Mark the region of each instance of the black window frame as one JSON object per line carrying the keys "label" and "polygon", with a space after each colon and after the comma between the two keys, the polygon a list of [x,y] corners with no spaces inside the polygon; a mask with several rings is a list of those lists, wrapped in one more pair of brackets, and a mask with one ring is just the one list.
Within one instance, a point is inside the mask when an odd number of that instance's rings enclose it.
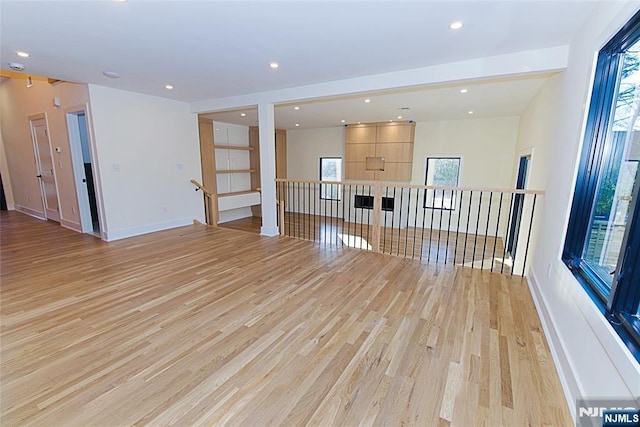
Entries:
{"label": "black window frame", "polygon": [[[319,169],[318,171],[319,181],[326,182],[333,182],[331,181],[327,181],[323,180],[322,172],[323,160],[340,160],[342,165],[344,165],[343,158],[339,156],[320,156],[319,159]],[[341,201],[341,197],[342,193],[340,186],[338,186],[337,193],[337,198],[323,197],[323,184],[319,184],[319,196],[320,200],[335,201]],[[335,182],[340,182],[342,177],[338,177],[338,180]],[[325,184],[328,185],[337,185],[335,184]]]}
{"label": "black window frame", "polygon": [[610,146],[608,136],[613,104],[618,93],[619,71],[625,51],[640,39],[640,11],[600,50],[598,56],[582,151],[579,160],[578,172],[562,257],[563,261],[569,268],[599,309],[623,340],[636,359],[640,363],[640,320],[637,315],[640,298],[640,208],[638,204],[638,191],[640,185],[636,184],[632,198],[635,202],[631,204],[627,226],[611,288],[589,266],[582,258],[589,231],[592,208],[597,196],[599,175],[607,160]]}
{"label": "black window frame", "polygon": [[[431,159],[440,160],[438,159],[458,160],[458,174],[455,187],[459,185],[460,175],[462,163],[462,156],[427,156],[425,164],[425,179],[424,181],[425,185],[430,185],[427,183],[429,171],[429,160]],[[423,197],[423,209],[430,209],[444,211],[449,211],[453,212],[456,211],[458,203],[457,202],[457,193],[454,191],[452,191],[452,195],[453,199],[450,208],[442,207],[437,207],[433,205],[429,206],[427,204],[427,194],[429,190],[425,190]],[[437,190],[433,190],[434,192]]]}

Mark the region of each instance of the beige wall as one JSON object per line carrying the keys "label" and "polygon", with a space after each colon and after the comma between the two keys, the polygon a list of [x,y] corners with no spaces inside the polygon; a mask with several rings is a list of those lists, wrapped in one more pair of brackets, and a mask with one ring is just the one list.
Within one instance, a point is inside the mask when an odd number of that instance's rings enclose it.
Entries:
{"label": "beige wall", "polygon": [[287,176],[290,179],[309,180],[319,180],[319,157],[344,157],[345,131],[344,125],[339,127],[299,130],[287,130]]}
{"label": "beige wall", "polygon": [[412,180],[412,184],[425,185],[426,157],[431,156],[461,156],[461,173],[459,186],[467,186],[497,188],[512,188],[514,184],[512,177],[512,171],[519,124],[519,117],[502,117],[498,118],[472,119],[425,122],[418,122],[416,126]]}
{"label": "beige wall", "polygon": [[[0,84],[0,126],[10,181],[16,209],[35,215],[45,216],[36,171],[34,151],[29,125],[28,116],[41,113],[46,113],[53,154],[58,191],[60,218],[63,225],[80,231],[80,219],[68,138],[64,108],[88,103],[88,93],[86,85],[66,83],[49,84],[46,80],[34,79],[32,87],[26,88],[26,76],[9,78]],[[53,98],[60,98],[61,107],[54,107]],[[55,147],[60,147],[60,153],[55,152]]]}

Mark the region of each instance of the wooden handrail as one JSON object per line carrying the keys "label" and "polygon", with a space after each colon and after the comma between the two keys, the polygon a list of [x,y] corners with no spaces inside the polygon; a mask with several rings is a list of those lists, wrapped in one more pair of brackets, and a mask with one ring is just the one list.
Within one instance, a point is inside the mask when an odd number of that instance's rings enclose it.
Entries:
{"label": "wooden handrail", "polygon": [[427,185],[400,184],[393,182],[367,181],[330,181],[308,180],[297,180],[276,178],[274,182],[310,184],[319,184],[330,185],[334,184],[341,185],[367,185],[373,187],[375,186],[377,182],[383,187],[398,188],[406,188],[432,190],[470,191],[478,191],[499,193],[530,194],[544,195],[546,191],[542,190],[516,189],[496,188],[468,187],[435,186]]}
{"label": "wooden handrail", "polygon": [[212,197],[212,195],[209,191],[204,188],[204,186],[197,181],[193,179],[192,179],[189,181],[193,184],[200,190],[208,197]]}

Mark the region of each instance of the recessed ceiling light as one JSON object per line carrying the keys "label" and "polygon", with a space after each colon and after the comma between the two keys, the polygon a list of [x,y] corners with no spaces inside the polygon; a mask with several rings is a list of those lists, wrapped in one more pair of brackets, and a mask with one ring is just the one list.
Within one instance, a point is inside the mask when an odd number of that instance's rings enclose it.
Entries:
{"label": "recessed ceiling light", "polygon": [[295,123],[295,126],[298,127],[301,125],[299,123]]}
{"label": "recessed ceiling light", "polygon": [[273,69],[277,69],[279,66],[279,64],[275,62],[271,62],[269,66]]}
{"label": "recessed ceiling light", "polygon": [[463,22],[459,21],[457,21],[452,23],[451,23],[449,27],[450,29],[455,30],[461,29],[463,26]]}
{"label": "recessed ceiling light", "polygon": [[298,106],[294,106],[293,109],[296,110],[300,110],[300,107]]}
{"label": "recessed ceiling light", "polygon": [[347,120],[343,119],[342,118],[341,123],[346,123],[346,121]]}
{"label": "recessed ceiling light", "polygon": [[471,110],[467,112],[469,113],[467,114],[471,114],[470,115],[475,113],[473,112],[475,111]]}
{"label": "recessed ceiling light", "polygon": [[392,118],[391,120],[390,118],[389,122],[393,122]]}
{"label": "recessed ceiling light", "polygon": [[103,75],[104,75],[107,77],[115,79],[120,78],[121,76],[118,72],[112,71],[103,71]]}
{"label": "recessed ceiling light", "polygon": [[468,89],[464,88],[460,90],[460,93],[464,93],[463,94],[468,92]]}
{"label": "recessed ceiling light", "polygon": [[356,123],[361,124],[361,122],[359,121]]}
{"label": "recessed ceiling light", "polygon": [[30,54],[26,52],[21,51],[17,51],[16,53],[19,57],[26,58],[30,57]]}
{"label": "recessed ceiling light", "polygon": [[401,119],[404,117],[402,116],[397,116],[397,119]]}
{"label": "recessed ceiling light", "polygon": [[369,99],[365,99],[364,102],[367,103],[371,102],[371,100]]}
{"label": "recessed ceiling light", "polygon": [[246,112],[245,114],[244,112],[240,114],[242,116],[240,117],[245,117],[246,116]]}
{"label": "recessed ceiling light", "polygon": [[167,84],[166,86],[165,84],[165,88],[168,90],[172,90],[174,87],[171,85]]}

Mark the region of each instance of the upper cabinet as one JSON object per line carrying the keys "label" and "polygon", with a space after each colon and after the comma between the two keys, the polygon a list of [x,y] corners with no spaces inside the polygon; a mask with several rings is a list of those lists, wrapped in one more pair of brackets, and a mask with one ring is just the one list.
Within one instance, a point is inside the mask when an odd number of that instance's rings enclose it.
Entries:
{"label": "upper cabinet", "polygon": [[413,148],[415,133],[415,122],[392,122],[390,123],[373,123],[350,125],[346,125],[345,170],[345,179],[352,180],[369,180],[409,182],[412,176],[413,154]]}

